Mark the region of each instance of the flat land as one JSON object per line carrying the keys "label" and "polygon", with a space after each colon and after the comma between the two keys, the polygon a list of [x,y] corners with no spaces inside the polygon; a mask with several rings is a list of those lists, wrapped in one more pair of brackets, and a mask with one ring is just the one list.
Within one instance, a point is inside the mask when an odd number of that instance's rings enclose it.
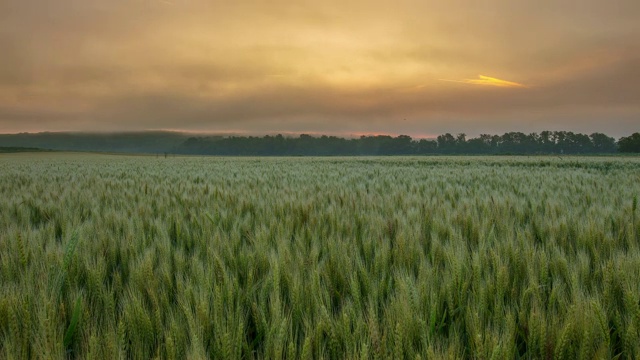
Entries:
{"label": "flat land", "polygon": [[636,201],[640,191],[640,157],[420,157],[336,158],[241,158],[122,156],[90,154],[41,153],[0,155],[0,358],[160,358],[165,359],[424,358],[586,358],[640,358],[640,212]]}

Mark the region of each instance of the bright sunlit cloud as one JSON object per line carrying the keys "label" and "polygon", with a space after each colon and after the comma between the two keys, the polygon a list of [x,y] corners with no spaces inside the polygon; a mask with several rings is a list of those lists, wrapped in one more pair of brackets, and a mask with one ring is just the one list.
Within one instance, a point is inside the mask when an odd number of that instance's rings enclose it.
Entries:
{"label": "bright sunlit cloud", "polygon": [[528,86],[515,82],[500,79],[483,75],[479,75],[477,79],[451,80],[453,79],[440,79],[438,80],[443,81],[461,83],[477,85],[490,86],[498,87],[515,88],[524,88],[528,87]]}

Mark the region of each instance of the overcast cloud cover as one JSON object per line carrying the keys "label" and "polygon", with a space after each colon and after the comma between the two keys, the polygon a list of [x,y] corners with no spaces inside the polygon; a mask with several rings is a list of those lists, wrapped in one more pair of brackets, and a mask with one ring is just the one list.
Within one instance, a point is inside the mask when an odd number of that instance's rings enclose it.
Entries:
{"label": "overcast cloud cover", "polygon": [[597,130],[618,137],[640,129],[640,0],[611,0],[554,1],[536,0],[445,1],[425,0],[311,1],[257,0],[228,2],[200,0],[0,0],[0,132],[45,131],[109,131],[159,129],[252,133],[297,132],[343,134],[384,133],[426,136],[445,132],[492,133],[515,131],[568,130],[589,133]]}

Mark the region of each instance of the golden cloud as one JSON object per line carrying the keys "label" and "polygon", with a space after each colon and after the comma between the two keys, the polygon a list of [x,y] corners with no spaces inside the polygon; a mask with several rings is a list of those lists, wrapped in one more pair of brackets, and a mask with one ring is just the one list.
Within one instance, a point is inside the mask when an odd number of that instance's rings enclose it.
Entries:
{"label": "golden cloud", "polygon": [[500,79],[483,75],[479,75],[477,79],[452,80],[450,79],[439,79],[440,81],[444,81],[461,83],[477,85],[490,86],[498,87],[517,88],[526,88],[529,86],[515,82]]}

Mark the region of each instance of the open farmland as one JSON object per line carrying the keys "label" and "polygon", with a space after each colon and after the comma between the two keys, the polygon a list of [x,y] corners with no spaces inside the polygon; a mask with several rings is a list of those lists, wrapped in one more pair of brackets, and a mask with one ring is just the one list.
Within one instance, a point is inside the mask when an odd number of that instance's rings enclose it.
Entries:
{"label": "open farmland", "polygon": [[636,200],[640,192],[640,159],[636,157],[579,158],[575,157],[238,158],[124,156],[52,153],[0,155],[0,358],[104,358],[221,359],[416,358],[583,359],[640,356],[640,214]]}

